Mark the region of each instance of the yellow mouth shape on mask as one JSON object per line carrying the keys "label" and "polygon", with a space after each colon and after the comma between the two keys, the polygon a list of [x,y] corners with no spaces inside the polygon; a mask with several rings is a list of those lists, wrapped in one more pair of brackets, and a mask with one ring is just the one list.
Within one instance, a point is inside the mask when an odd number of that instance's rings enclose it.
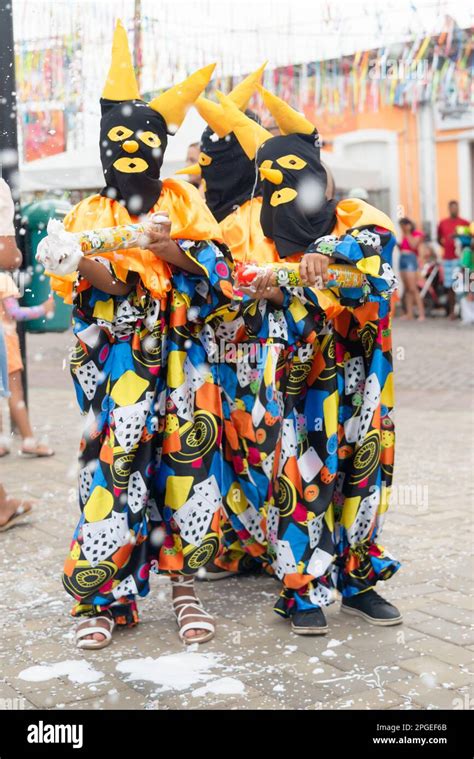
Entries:
{"label": "yellow mouth shape on mask", "polygon": [[293,201],[297,197],[298,193],[295,189],[289,187],[285,187],[278,190],[274,191],[270,199],[271,206],[275,207],[279,205]]}
{"label": "yellow mouth shape on mask", "polygon": [[125,173],[141,173],[145,171],[148,167],[148,163],[143,159],[139,157],[131,156],[126,157],[122,157],[118,159],[113,163],[113,167],[118,171]]}

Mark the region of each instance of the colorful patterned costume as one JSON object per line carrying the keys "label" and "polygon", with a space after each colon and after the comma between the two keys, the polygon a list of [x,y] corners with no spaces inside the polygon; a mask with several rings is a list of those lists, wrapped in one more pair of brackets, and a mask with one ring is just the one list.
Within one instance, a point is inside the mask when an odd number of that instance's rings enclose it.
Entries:
{"label": "colorful patterned costume", "polygon": [[[328,229],[307,251],[330,254],[337,262],[352,263],[368,277],[364,289],[316,290],[312,288],[288,288],[281,310],[267,301],[249,301],[243,310],[247,338],[259,343],[274,339],[273,371],[262,363],[260,375],[250,378],[247,394],[242,390],[247,412],[240,428],[240,442],[268,472],[270,486],[263,512],[266,518],[264,528],[273,569],[285,586],[275,610],[286,616],[332,602],[334,586],[348,596],[373,586],[378,579],[388,579],[400,565],[376,543],[387,507],[393,464],[394,437],[392,412],[393,400],[390,324],[390,294],[396,283],[389,263],[394,242],[392,222],[386,216],[362,201],[346,200],[334,207],[334,217],[322,218]],[[286,206],[289,210],[283,231],[291,233],[292,218],[291,202],[299,191],[283,183],[320,156],[314,145],[300,152],[300,138],[314,133],[314,127],[278,99],[278,109],[271,110],[286,137],[273,138],[225,99],[221,101],[236,135],[251,160],[260,144],[267,152],[258,157],[262,179],[269,179],[268,201],[264,189],[263,209]],[[253,260],[268,261],[268,236],[261,249],[252,250]],[[273,421],[272,435],[266,439],[267,430],[261,428],[261,419]],[[285,254],[284,261],[300,261],[303,253]],[[281,259],[273,244],[273,261]]]}
{"label": "colorful patterned costume", "polygon": [[[223,569],[254,570],[269,566],[264,533],[264,514],[272,478],[272,458],[267,454],[278,441],[278,408],[275,395],[270,403],[267,394],[271,391],[263,378],[274,377],[281,346],[275,344],[274,337],[258,338],[247,333],[241,294],[235,298],[236,307],[210,336],[215,352],[214,363],[221,389],[224,430],[223,492],[226,511],[222,527],[224,546],[215,563]],[[202,134],[199,162],[194,166],[184,168],[181,173],[202,174],[208,206],[219,222],[223,238],[237,262],[247,260],[255,248],[265,245],[260,219],[262,201],[253,161],[249,160],[226,120],[222,106],[201,96],[194,105],[209,125]],[[263,66],[239,83],[228,96],[237,107],[244,111],[263,72]],[[269,256],[273,256],[273,245],[267,244]],[[264,406],[268,406],[268,413],[263,413]]]}
{"label": "colorful patterned costume", "polygon": [[[227,248],[220,244],[220,229],[194,187],[184,182],[158,179],[166,138],[166,124],[180,125],[189,104],[205,87],[214,67],[204,68],[147,105],[139,99],[125,33],[119,23],[115,33],[112,64],[102,101],[101,148],[107,187],[99,194],[83,200],[64,221],[68,231],[110,227],[137,221],[134,208],[144,213],[168,212],[172,236],[181,252],[202,268],[202,275],[193,275],[169,266],[149,250],[130,249],[94,256],[119,280],[133,285],[128,296],[110,296],[80,277],[52,278],[53,287],[67,299],[74,300],[74,331],[78,341],[70,364],[80,407],[86,418],[80,458],[80,517],[65,564],[63,580],[66,590],[76,599],[73,615],[93,615],[110,608],[117,623],[133,624],[138,620],[135,598],[148,593],[150,567],[163,571],[184,569],[184,562],[194,572],[193,553],[198,546],[185,547],[195,522],[193,509],[201,490],[210,498],[206,454],[219,449],[219,429],[212,438],[199,437],[202,423],[219,428],[219,409],[211,406],[217,396],[212,375],[201,367],[205,353],[200,340],[207,317],[228,303],[232,290]],[[168,495],[174,484],[184,504],[192,487],[195,495],[187,501],[187,515],[174,522]],[[162,457],[162,471],[180,456],[186,467],[168,479],[168,491],[157,474],[158,452]],[[190,438],[210,444],[208,449],[200,448],[202,467],[186,462],[186,444]],[[151,532],[158,525],[166,526],[164,531]],[[206,534],[215,528],[206,524]]]}
{"label": "colorful patterned costume", "polygon": [[[195,228],[196,240],[176,238],[183,252],[202,265],[207,278],[179,272],[169,273],[171,290],[152,296],[142,282],[127,296],[110,296],[80,279],[74,304],[74,329],[78,341],[70,364],[81,411],[86,417],[80,460],[80,503],[82,513],[65,567],[64,585],[79,600],[72,613],[82,614],[100,610],[120,599],[147,594],[150,564],[157,556],[149,541],[150,520],[170,522],[160,500],[148,499],[156,471],[156,450],[174,419],[170,398],[165,409],[160,404],[165,388],[171,388],[171,394],[182,415],[185,396],[174,335],[179,334],[185,343],[188,335],[196,341],[206,314],[222,302],[227,302],[230,290],[229,267],[219,246],[200,237],[204,229]],[[94,214],[96,229],[135,221],[119,203],[94,195],[78,205],[64,222],[70,231],[80,231]],[[182,231],[172,209],[178,203],[182,212],[187,193],[192,210],[201,201],[196,190],[185,183],[165,180],[160,198],[150,213],[167,210],[178,236]],[[186,380],[193,374],[194,384],[185,390],[194,398],[202,355],[191,352],[187,345]],[[219,237],[219,232],[211,216],[203,210],[200,221],[208,236]],[[124,613],[136,612],[134,605],[114,605],[113,610],[119,622]],[[103,258],[103,263],[118,273],[115,264]],[[185,424],[190,410],[180,420],[180,426]],[[160,568],[172,568],[167,561]],[[176,388],[183,396],[176,399]],[[161,553],[167,554],[165,541]]]}

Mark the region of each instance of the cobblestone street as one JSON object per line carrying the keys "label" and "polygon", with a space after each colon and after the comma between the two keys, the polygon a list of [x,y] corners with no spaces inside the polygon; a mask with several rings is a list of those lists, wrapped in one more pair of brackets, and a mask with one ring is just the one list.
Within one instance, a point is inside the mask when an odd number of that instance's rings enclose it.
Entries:
{"label": "cobblestone street", "polygon": [[[474,634],[472,630],[472,510],[473,348],[472,330],[436,318],[423,324],[396,321],[394,330],[398,446],[394,495],[382,542],[403,564],[401,571],[379,591],[399,606],[404,615],[404,625],[380,629],[341,614],[338,601],[328,610],[329,634],[324,638],[298,637],[271,610],[279,586],[270,578],[248,577],[198,585],[204,605],[217,619],[217,638],[197,650],[183,652],[171,607],[168,580],[154,578],[150,595],[141,604],[141,623],[137,628],[116,632],[112,646],[102,651],[82,652],[73,647],[69,598],[61,587],[61,567],[78,514],[75,493],[76,457],[81,424],[67,367],[67,349],[72,343],[72,335],[28,335],[30,408],[34,428],[56,449],[55,457],[43,460],[19,458],[15,439],[11,455],[0,461],[0,479],[12,495],[28,495],[38,500],[29,521],[0,535],[1,600],[0,699],[24,699],[25,708],[104,709],[465,709],[472,708]],[[52,665],[49,679],[34,680],[36,669],[26,678],[19,674],[36,665]]]}

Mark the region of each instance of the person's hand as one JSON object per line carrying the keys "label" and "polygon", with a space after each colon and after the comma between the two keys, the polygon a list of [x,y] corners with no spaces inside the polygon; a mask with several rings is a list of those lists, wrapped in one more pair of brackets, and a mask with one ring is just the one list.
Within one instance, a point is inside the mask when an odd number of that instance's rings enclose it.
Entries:
{"label": "person's hand", "polygon": [[44,313],[45,311],[45,316],[48,317],[53,316],[55,311],[55,307],[54,298],[52,294],[48,297],[48,300],[43,303]]}
{"label": "person's hand", "polygon": [[266,299],[281,304],[283,298],[280,288],[273,285],[274,272],[270,270],[265,273],[257,276],[253,281],[251,287],[245,287],[239,286],[239,290],[251,298],[257,300]]}
{"label": "person's hand", "polygon": [[155,256],[160,257],[161,253],[169,247],[171,239],[170,235],[171,229],[171,222],[167,213],[160,212],[160,223],[151,223],[146,233],[148,238],[147,247]]}
{"label": "person's hand", "polygon": [[60,276],[64,276],[76,272],[83,257],[82,251],[80,247],[74,240],[72,235],[70,235],[72,241],[68,247],[57,242],[57,240],[52,240],[47,236],[41,240],[38,246],[35,258],[38,262],[42,264],[45,270]]}
{"label": "person's hand", "polygon": [[321,288],[327,283],[329,277],[328,272],[328,265],[334,262],[334,258],[318,253],[305,253],[300,263],[299,272],[302,281],[304,285]]}

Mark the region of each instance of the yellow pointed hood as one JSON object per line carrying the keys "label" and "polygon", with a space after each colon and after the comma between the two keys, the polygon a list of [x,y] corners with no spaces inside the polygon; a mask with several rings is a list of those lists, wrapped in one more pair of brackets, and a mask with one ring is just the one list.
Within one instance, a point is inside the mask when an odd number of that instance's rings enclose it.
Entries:
{"label": "yellow pointed hood", "polygon": [[299,113],[284,101],[260,85],[257,85],[258,89],[262,96],[264,103],[273,116],[283,135],[297,133],[312,134],[316,128],[303,114]]}
{"label": "yellow pointed hood", "polygon": [[141,99],[136,79],[128,42],[126,31],[120,20],[118,20],[114,32],[112,48],[112,59],[104,88],[102,94],[102,98],[110,100],[117,101]]}
{"label": "yellow pointed hood", "polygon": [[255,121],[251,119],[239,110],[239,109],[229,97],[217,92],[216,94],[222,107],[224,112],[224,116],[231,126],[231,130],[235,135],[245,153],[250,160],[254,159],[258,149],[262,144],[274,136]]}
{"label": "yellow pointed hood", "polygon": [[149,103],[149,107],[158,112],[165,119],[169,133],[174,133],[181,125],[189,108],[204,90],[211,79],[216,64],[211,64],[198,70],[192,74],[186,79],[180,83],[175,85],[156,97]]}
{"label": "yellow pointed hood", "polygon": [[[195,106],[199,113],[209,126],[221,139],[232,131],[230,123],[225,117],[223,109],[221,105],[205,98],[201,96],[195,101]],[[267,62],[266,62],[255,71],[250,74],[237,84],[227,96],[241,110],[245,110],[252,95],[261,79]]]}

